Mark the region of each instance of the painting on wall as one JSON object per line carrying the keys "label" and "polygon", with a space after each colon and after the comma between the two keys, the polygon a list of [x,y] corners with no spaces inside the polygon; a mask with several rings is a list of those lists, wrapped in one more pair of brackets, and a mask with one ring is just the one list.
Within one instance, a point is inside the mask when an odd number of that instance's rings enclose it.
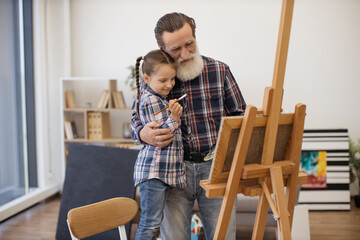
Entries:
{"label": "painting on wall", "polygon": [[301,155],[301,159],[300,166],[301,170],[305,172],[308,176],[307,182],[300,187],[303,189],[322,189],[327,188],[326,179],[326,169],[327,165],[326,160],[326,151],[302,151]]}

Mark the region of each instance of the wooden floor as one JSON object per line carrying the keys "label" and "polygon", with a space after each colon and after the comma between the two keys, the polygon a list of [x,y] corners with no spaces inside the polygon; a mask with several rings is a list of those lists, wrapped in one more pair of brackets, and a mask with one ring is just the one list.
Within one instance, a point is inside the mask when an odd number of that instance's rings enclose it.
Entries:
{"label": "wooden floor", "polygon": [[[58,213],[60,205],[60,195],[56,195],[12,217],[7,220],[0,223],[0,240],[48,240],[55,239],[55,235],[57,223]],[[336,239],[341,240],[354,239],[360,239],[360,209],[355,207],[352,200],[352,211],[331,211],[327,212],[319,211],[311,211],[309,214],[311,240],[331,240]],[[242,236],[238,236],[237,239],[250,239],[250,230],[242,229],[238,229],[237,235],[241,234]]]}

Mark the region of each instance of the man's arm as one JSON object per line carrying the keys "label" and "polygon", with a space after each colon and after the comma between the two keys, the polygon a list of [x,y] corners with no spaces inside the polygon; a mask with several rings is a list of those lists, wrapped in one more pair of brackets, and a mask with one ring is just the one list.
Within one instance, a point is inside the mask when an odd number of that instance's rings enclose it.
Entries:
{"label": "man's arm", "polygon": [[236,81],[229,68],[228,66],[227,68],[225,78],[224,86],[225,96],[225,104],[226,108],[230,115],[234,116],[239,115],[244,115],[246,107],[246,103],[243,97],[239,87]]}
{"label": "man's arm", "polygon": [[159,147],[165,147],[169,145],[173,140],[173,138],[174,134],[167,128],[163,129],[155,129],[153,128],[157,128],[161,126],[162,125],[156,122],[150,122],[146,124],[142,130],[140,130],[140,137],[143,142]]}

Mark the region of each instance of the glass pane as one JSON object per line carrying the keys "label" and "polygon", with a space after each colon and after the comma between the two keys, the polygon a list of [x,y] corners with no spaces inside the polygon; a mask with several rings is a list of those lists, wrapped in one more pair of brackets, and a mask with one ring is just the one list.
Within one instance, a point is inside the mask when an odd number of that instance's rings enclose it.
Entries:
{"label": "glass pane", "polygon": [[26,164],[24,164],[24,152],[23,148],[24,144],[23,123],[22,104],[20,64],[19,29],[18,11],[19,7],[17,1],[7,0],[2,0],[0,3],[0,35],[1,33],[0,43],[0,120],[0,206],[21,196],[27,192],[26,173]]}

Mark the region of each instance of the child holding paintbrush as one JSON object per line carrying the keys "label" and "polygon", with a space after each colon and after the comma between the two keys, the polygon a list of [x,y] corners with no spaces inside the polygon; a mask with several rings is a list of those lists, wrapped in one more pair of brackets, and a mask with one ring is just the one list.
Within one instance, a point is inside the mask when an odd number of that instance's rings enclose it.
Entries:
{"label": "child holding paintbrush", "polygon": [[[134,177],[135,185],[139,184],[141,200],[141,219],[137,230],[136,239],[155,239],[159,229],[163,216],[163,211],[169,189],[173,187],[180,188],[185,187],[185,166],[183,160],[183,153],[182,136],[180,126],[180,117],[182,113],[182,106],[177,102],[181,99],[175,99],[168,102],[166,98],[175,84],[176,64],[170,55],[160,50],[155,50],[150,52],[144,57],[139,57],[136,62],[136,80],[138,92],[136,103],[136,112],[143,125],[149,122],[154,121],[161,123],[163,128],[169,128],[174,134],[174,140],[169,146],[162,148],[153,146],[149,144],[145,144],[138,154],[134,169]],[[143,60],[142,68],[143,74],[143,79],[146,84],[143,89],[142,94],[140,95],[139,72],[140,61]]]}

